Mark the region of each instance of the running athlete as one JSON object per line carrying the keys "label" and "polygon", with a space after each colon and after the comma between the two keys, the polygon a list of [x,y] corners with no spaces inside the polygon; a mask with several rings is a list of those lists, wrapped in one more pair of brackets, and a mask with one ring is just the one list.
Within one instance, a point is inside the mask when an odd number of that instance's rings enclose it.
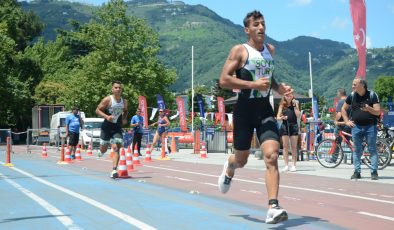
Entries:
{"label": "running athlete", "polygon": [[122,123],[123,125],[127,124],[127,101],[121,97],[122,92],[121,83],[120,81],[112,81],[112,95],[104,97],[96,109],[96,114],[104,118],[101,128],[100,145],[100,149],[98,155],[100,157],[106,152],[109,144],[113,144],[115,155],[113,158],[113,168],[111,174],[111,178],[117,178],[118,174],[117,170],[119,159],[119,149],[123,146]]}
{"label": "running athlete", "polygon": [[[280,127],[280,135],[282,139],[283,149],[283,157],[285,165],[283,172],[289,171],[294,172],[296,171],[297,151],[298,136],[299,130],[297,119],[300,115],[299,106],[293,95],[293,94],[285,96],[281,99],[280,104],[278,109],[277,120],[283,120],[282,124]],[[289,154],[288,156],[289,148],[289,141],[291,146],[292,159],[293,163],[290,169],[288,165],[289,161]]]}
{"label": "running athlete", "polygon": [[[154,136],[153,141],[151,147],[151,152],[160,138],[160,140],[164,140],[163,138],[167,137],[166,136],[166,126],[167,128],[170,124],[170,122],[169,120],[165,114],[163,109],[159,109],[159,114],[158,121],[154,123],[153,123],[149,126],[153,126],[157,124],[157,130]],[[163,145],[163,142],[162,143]]]}
{"label": "running athlete", "polygon": [[[267,170],[266,171],[265,179],[268,196],[268,210],[266,220],[266,224],[274,224],[288,219],[287,212],[279,206],[278,198],[279,184],[278,158],[279,146],[279,137],[277,123],[274,117],[274,111],[269,101],[269,97],[272,89],[283,95],[287,95],[292,93],[292,88],[282,83],[278,84],[272,75],[274,68],[274,61],[272,56],[275,52],[274,46],[269,44],[264,44],[265,36],[265,21],[263,15],[258,11],[254,11],[247,14],[244,20],[244,31],[248,37],[247,43],[234,46],[231,50],[223,68],[220,78],[220,86],[223,88],[242,90],[238,93],[238,99],[234,108],[233,117],[234,153],[226,161],[224,165],[223,171],[218,180],[219,190],[223,193],[228,192],[236,169],[244,167],[247,162],[250,150],[253,133],[255,128],[260,142]],[[232,77],[235,72],[236,77]]]}

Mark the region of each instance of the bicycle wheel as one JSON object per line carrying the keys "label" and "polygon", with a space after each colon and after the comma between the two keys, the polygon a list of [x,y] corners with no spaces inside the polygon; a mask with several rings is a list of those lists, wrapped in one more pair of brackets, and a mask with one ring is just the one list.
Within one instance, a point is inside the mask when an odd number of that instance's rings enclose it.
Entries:
{"label": "bicycle wheel", "polygon": [[[382,170],[383,169],[389,165],[391,160],[391,151],[390,146],[386,141],[379,139],[376,142],[376,148],[378,156],[378,170]],[[372,168],[370,154],[367,147],[366,146],[363,155],[365,157],[363,161],[371,170]]]}
{"label": "bicycle wheel", "polygon": [[325,139],[319,143],[316,149],[316,156],[318,161],[323,167],[330,168],[334,168],[338,166],[342,161],[344,157],[343,151],[341,146],[334,141],[336,140],[329,139]]}

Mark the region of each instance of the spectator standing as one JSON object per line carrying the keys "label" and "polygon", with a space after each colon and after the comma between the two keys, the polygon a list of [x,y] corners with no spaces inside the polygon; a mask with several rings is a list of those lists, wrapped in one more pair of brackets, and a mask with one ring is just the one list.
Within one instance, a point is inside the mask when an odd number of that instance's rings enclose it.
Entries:
{"label": "spectator standing", "polygon": [[[347,98],[341,109],[341,114],[346,125],[352,128],[352,137],[354,145],[353,161],[354,167],[354,172],[350,179],[361,179],[361,157],[363,153],[363,140],[366,139],[368,148],[370,154],[372,170],[371,168],[371,180],[378,180],[378,175],[377,171],[378,165],[378,157],[376,148],[377,128],[377,123],[380,112],[380,105],[378,96],[375,92],[368,90],[367,83],[364,79],[357,78],[353,80],[352,87],[352,93]],[[347,111],[350,107],[350,117]]]}

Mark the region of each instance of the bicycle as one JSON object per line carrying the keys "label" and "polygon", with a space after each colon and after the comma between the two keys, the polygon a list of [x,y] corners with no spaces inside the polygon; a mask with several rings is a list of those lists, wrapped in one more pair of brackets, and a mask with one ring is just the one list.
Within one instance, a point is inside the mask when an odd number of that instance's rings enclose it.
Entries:
{"label": "bicycle", "polygon": [[[341,143],[346,147],[350,149],[352,157],[354,151],[354,147],[352,142],[345,137],[351,137],[351,134],[338,130],[338,136],[334,139],[325,139],[320,142],[316,148],[316,157],[318,161],[323,167],[330,168],[334,168],[338,166],[343,161],[344,157],[344,152]],[[391,150],[389,144],[385,140],[381,139],[377,139],[376,143],[377,147],[378,157],[378,169],[381,170],[388,166],[391,160]],[[371,161],[366,142],[363,142],[363,154],[361,158],[362,162],[370,168],[372,168]],[[341,142],[339,138],[343,139]]]}

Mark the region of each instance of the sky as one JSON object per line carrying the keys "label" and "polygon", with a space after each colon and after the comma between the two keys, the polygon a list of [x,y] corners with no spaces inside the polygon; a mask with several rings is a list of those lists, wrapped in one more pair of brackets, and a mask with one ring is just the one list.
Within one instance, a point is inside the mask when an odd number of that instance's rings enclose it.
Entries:
{"label": "sky", "polygon": [[[350,12],[349,0],[183,0],[184,3],[191,5],[201,4],[209,8],[222,17],[228,19],[236,24],[242,25],[243,17],[249,12],[256,9],[262,12],[265,18],[267,28],[266,32],[268,36],[278,41],[285,41],[302,35],[311,36],[322,39],[328,39],[346,43],[355,48],[352,33],[353,27]],[[388,46],[394,46],[394,32],[393,28],[394,20],[394,0],[365,0],[367,9],[367,48],[384,48]],[[72,0],[75,1],[99,5],[109,0]]]}

